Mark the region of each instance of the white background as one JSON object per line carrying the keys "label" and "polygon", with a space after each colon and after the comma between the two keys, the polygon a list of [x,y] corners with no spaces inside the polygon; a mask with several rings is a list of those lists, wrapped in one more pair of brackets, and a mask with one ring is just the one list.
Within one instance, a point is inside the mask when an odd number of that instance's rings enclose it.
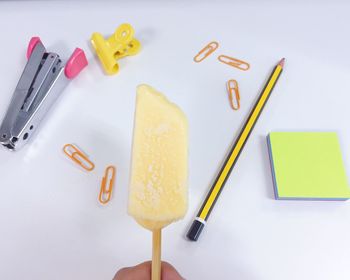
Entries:
{"label": "white background", "polygon": [[[167,227],[163,234],[163,259],[172,263],[186,279],[225,279],[254,280],[291,279],[346,280],[350,279],[350,202],[321,202],[275,201],[265,138],[269,131],[338,131],[347,173],[350,177],[350,109],[350,36],[350,4],[343,2],[295,2],[291,4],[276,2],[175,2],[122,1],[118,2],[25,2],[0,2],[1,51],[0,56],[0,115],[2,119],[24,66],[27,43],[32,36],[39,35],[48,49],[68,57],[76,46],[85,49],[90,65],[68,87],[32,142],[16,153],[0,149],[0,280],[44,279],[110,279],[120,267],[133,265],[151,258],[151,234],[136,224],[126,212],[132,129],[136,86],[141,83],[148,83],[164,93],[184,110],[190,122],[190,148],[189,209],[185,219]],[[190,243],[184,237],[224,158],[271,70],[281,57],[286,57],[285,69],[240,158],[198,242]],[[108,36],[123,22],[131,22],[143,47],[139,55],[120,60],[120,72],[114,76],[105,76],[91,49],[89,39],[94,30]],[[118,171],[114,196],[109,205],[102,207],[96,202],[103,170],[109,164],[116,164]],[[65,143],[77,143],[96,163],[96,169],[89,173],[82,171],[64,157],[61,149]],[[241,92],[241,108],[237,113],[230,109],[224,83],[232,77],[238,80]],[[219,54],[226,54],[248,61],[252,69],[243,72],[220,63],[216,59]],[[204,45],[216,39],[221,46],[214,54],[198,65],[192,61],[193,57]]]}

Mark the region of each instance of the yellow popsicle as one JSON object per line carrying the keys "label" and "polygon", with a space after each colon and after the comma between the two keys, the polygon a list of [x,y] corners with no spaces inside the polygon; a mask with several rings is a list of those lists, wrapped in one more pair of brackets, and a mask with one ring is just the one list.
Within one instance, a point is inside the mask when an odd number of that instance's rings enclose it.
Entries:
{"label": "yellow popsicle", "polygon": [[188,148],[188,125],[186,117],[179,107],[168,101],[166,97],[148,85],[140,85],[137,89],[136,110],[134,128],[132,159],[128,212],[139,224],[153,232],[153,250],[152,279],[159,279],[160,275],[160,229],[183,217],[187,210]]}

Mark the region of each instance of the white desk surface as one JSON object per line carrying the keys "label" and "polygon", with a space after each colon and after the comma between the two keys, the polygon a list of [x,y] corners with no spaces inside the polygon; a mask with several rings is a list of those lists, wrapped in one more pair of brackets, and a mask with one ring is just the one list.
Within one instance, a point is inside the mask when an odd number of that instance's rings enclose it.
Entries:
{"label": "white desk surface", "polygon": [[[265,137],[271,131],[338,131],[347,173],[350,177],[350,112],[349,3],[337,2],[330,4],[297,2],[293,4],[252,1],[232,4],[223,2],[204,3],[180,1],[176,3],[135,1],[105,2],[66,2],[44,1],[34,2],[0,2],[1,51],[0,84],[0,116],[4,114],[25,63],[25,52],[30,36],[39,35],[49,50],[68,56],[75,47],[83,47],[91,64],[66,90],[32,142],[20,151],[13,153],[0,149],[0,279],[44,279],[111,279],[118,269],[151,259],[151,235],[126,214],[131,141],[136,85],[147,83],[166,93],[169,98],[181,106],[188,117],[190,125],[190,202],[187,217],[164,230],[162,258],[172,263],[187,279],[292,280],[297,279],[348,280],[350,276],[350,202],[319,202],[277,201],[273,199],[273,189]],[[286,57],[285,69],[240,158],[198,242],[190,243],[184,237],[227,152],[270,72],[281,57]],[[114,76],[105,76],[90,47],[89,38],[94,30],[109,36],[123,22],[132,23],[143,46],[139,55],[120,60],[120,73]],[[102,207],[96,201],[103,169],[109,164],[115,164],[119,170],[113,199],[108,206]],[[87,152],[97,165],[93,172],[85,173],[67,160],[61,150],[64,143],[76,143]],[[237,113],[230,110],[224,83],[231,78],[237,79],[241,90],[241,108]],[[219,63],[215,58],[220,54],[227,54],[251,62],[251,70],[243,72]],[[193,63],[193,55],[212,39],[220,43],[220,49],[200,64]]]}

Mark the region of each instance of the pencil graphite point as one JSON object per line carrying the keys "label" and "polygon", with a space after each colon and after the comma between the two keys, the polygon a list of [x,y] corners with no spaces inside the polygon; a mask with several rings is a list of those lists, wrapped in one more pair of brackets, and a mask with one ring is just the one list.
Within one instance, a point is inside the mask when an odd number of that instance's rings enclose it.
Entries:
{"label": "pencil graphite point", "polygon": [[284,67],[285,59],[286,58],[282,58],[278,64],[283,68]]}

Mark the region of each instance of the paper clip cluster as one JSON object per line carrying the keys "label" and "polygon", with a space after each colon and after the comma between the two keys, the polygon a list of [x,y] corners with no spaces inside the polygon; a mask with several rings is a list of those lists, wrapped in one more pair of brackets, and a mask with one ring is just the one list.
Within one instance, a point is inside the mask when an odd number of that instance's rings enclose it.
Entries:
{"label": "paper clip cluster", "polygon": [[[111,199],[115,181],[116,174],[116,170],[115,166],[111,165],[105,169],[104,175],[102,179],[100,190],[98,198],[99,202],[104,205],[108,203]],[[66,144],[63,148],[63,152],[75,163],[87,171],[91,171],[95,168],[95,164],[90,160],[86,154],[75,145],[71,144]]]}
{"label": "paper clip cluster", "polygon": [[[230,79],[227,83],[227,90],[228,92],[230,105],[233,110],[239,110],[240,106],[240,94],[239,90],[238,83],[235,79]],[[243,71],[247,71],[250,67],[249,63],[242,60],[225,55],[221,55],[217,57],[219,61],[225,64]],[[210,55],[219,47],[219,43],[212,41],[199,51],[198,54],[194,58],[194,62],[198,63],[202,61]]]}

